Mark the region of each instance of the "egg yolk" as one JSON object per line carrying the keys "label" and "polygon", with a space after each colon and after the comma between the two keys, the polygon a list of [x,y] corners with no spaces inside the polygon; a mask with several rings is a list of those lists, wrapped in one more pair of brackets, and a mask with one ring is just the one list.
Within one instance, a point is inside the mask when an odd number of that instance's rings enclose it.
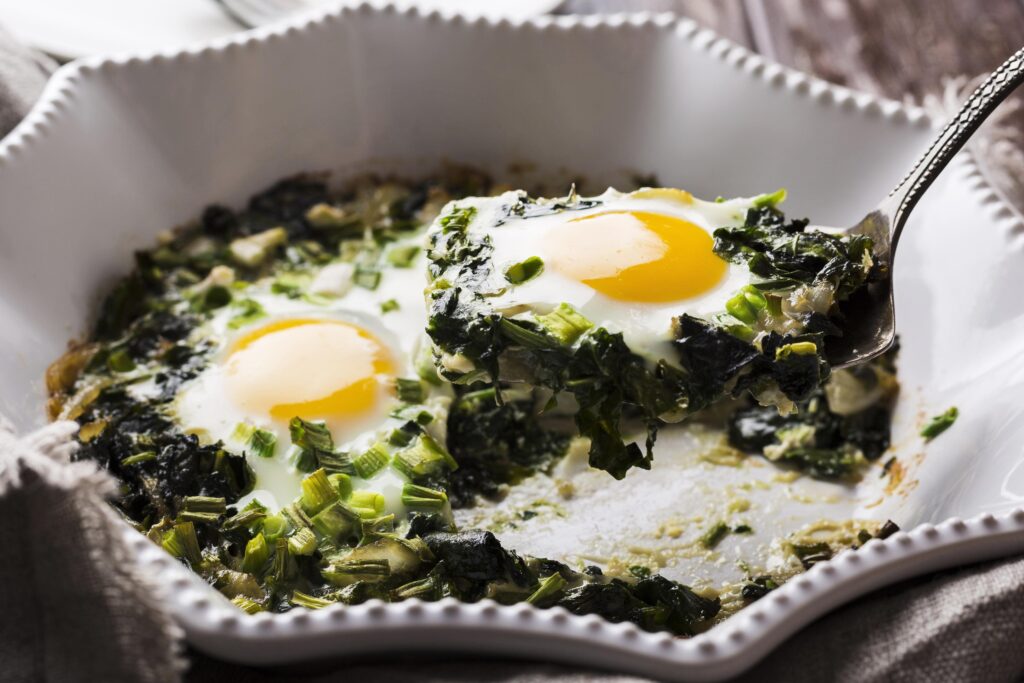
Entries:
{"label": "egg yolk", "polygon": [[713,252],[713,239],[707,231],[688,221],[675,217],[643,211],[610,211],[574,219],[550,231],[545,237],[546,264],[613,299],[636,302],[665,302],[687,299],[704,293],[720,282],[726,271],[727,263]]}
{"label": "egg yolk", "polygon": [[380,387],[379,375],[395,376],[395,368],[387,350],[377,338],[362,328],[342,321],[318,319],[291,319],[268,324],[240,338],[233,346],[225,365],[226,384],[229,398],[248,414],[267,415],[276,420],[288,420],[296,416],[306,419],[344,418],[358,416],[372,407],[377,399]]}

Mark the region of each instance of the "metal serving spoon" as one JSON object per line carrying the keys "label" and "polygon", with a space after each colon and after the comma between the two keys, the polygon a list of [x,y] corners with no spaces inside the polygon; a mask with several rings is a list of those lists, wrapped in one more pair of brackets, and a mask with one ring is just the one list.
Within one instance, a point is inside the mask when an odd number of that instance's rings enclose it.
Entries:
{"label": "metal serving spoon", "polygon": [[898,241],[907,218],[924,193],[955,155],[999,104],[1011,94],[1024,79],[1024,47],[991,74],[966,101],[911,170],[880,205],[852,228],[838,231],[843,234],[862,234],[873,238],[875,260],[885,268],[881,280],[853,297],[844,306],[845,321],[841,324],[842,336],[829,340],[826,350],[827,359],[833,368],[841,368],[870,360],[886,352],[895,342],[895,311],[892,290],[892,264]]}

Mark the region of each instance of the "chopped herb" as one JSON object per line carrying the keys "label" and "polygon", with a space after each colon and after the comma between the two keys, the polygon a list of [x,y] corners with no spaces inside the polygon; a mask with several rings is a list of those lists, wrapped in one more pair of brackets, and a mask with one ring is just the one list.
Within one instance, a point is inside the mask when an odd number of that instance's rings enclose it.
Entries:
{"label": "chopped herb", "polygon": [[368,266],[358,265],[353,276],[353,281],[356,285],[369,290],[375,290],[379,285],[381,278],[381,272],[374,267]]}
{"label": "chopped herb", "polygon": [[136,365],[129,352],[125,349],[118,349],[111,352],[107,359],[107,365],[111,371],[118,373],[125,373],[135,369]]}
{"label": "chopped herb", "polygon": [[193,566],[198,565],[202,558],[199,545],[192,522],[179,522],[164,534],[161,540],[161,546],[172,555],[186,561]]}
{"label": "chopped herb", "polygon": [[246,546],[242,563],[242,571],[248,573],[258,576],[262,574],[263,570],[269,558],[269,548],[262,533],[258,533],[256,536],[249,540]]}
{"label": "chopped herb", "polygon": [[266,316],[265,310],[260,303],[252,299],[242,299],[234,302],[233,306],[238,312],[228,320],[228,327],[231,329],[236,329],[250,324]]}
{"label": "chopped herb", "polygon": [[216,523],[224,514],[226,510],[226,500],[222,497],[198,496],[186,496],[183,500],[183,509],[179,516],[182,521]]}
{"label": "chopped herb", "polygon": [[127,457],[121,460],[121,466],[129,466],[145,462],[151,461],[156,459],[156,453],[152,451],[145,451]]}
{"label": "chopped herb", "polygon": [[421,380],[401,378],[395,379],[398,398],[404,402],[418,404],[423,402],[426,397],[426,388]]}
{"label": "chopped herb", "polygon": [[316,549],[317,544],[315,535],[311,529],[304,527],[296,531],[287,541],[287,547],[289,552],[294,555],[301,556],[311,556]]}
{"label": "chopped herb", "polygon": [[392,265],[399,268],[409,268],[420,251],[420,247],[415,245],[403,245],[392,247],[387,253],[387,261]]}
{"label": "chopped herb", "polygon": [[353,465],[358,476],[364,479],[369,479],[374,476],[387,465],[390,459],[390,455],[386,447],[383,443],[377,442],[364,452],[353,460]]}
{"label": "chopped herb", "polygon": [[264,609],[262,605],[249,597],[242,595],[238,595],[231,599],[231,602],[245,612],[250,615],[258,613]]}
{"label": "chopped herb", "polygon": [[724,522],[720,521],[710,527],[700,538],[701,545],[709,549],[716,547],[730,532],[729,526]]}
{"label": "chopped herb", "polygon": [[381,313],[388,313],[394,311],[399,310],[400,306],[399,302],[395,299],[392,298],[385,301],[380,304]]}
{"label": "chopped herb", "polygon": [[290,603],[296,606],[314,610],[321,609],[335,604],[335,602],[327,599],[312,596],[297,590],[291,594]]}
{"label": "chopped herb", "polygon": [[352,491],[348,503],[352,510],[360,517],[364,519],[372,519],[381,515],[385,509],[385,500],[382,494],[373,491],[361,490]]}
{"label": "chopped herb", "polygon": [[339,498],[339,492],[335,485],[330,481],[325,470],[321,468],[304,478],[301,483],[302,496],[301,501],[303,511],[312,517]]}
{"label": "chopped herb", "polygon": [[403,486],[401,498],[402,504],[411,509],[424,510],[440,510],[447,504],[448,500],[447,496],[444,491],[408,483]]}
{"label": "chopped herb", "polygon": [[392,466],[397,470],[415,482],[436,475],[456,470],[459,466],[449,453],[427,434],[421,434],[412,445],[397,452],[392,460]]}
{"label": "chopped herb", "polygon": [[540,257],[532,256],[521,262],[513,264],[507,267],[504,272],[505,279],[509,282],[516,285],[522,284],[535,278],[543,271],[544,265],[543,261]]}
{"label": "chopped herb", "polygon": [[541,580],[536,590],[525,599],[526,603],[540,607],[545,607],[554,603],[557,599],[559,595],[563,593],[567,585],[567,581],[558,573],[554,573]]}
{"label": "chopped herb", "polygon": [[920,432],[922,437],[929,441],[946,431],[955,422],[959,415],[958,407],[949,407],[943,414],[933,417],[930,421]]}
{"label": "chopped herb", "polygon": [[763,575],[751,579],[744,583],[741,589],[741,596],[748,601],[755,601],[763,597],[780,586],[771,576]]}

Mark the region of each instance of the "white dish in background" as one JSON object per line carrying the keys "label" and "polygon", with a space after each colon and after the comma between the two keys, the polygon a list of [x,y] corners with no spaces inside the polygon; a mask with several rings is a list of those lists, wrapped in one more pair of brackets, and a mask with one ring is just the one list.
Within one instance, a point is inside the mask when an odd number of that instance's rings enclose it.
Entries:
{"label": "white dish in background", "polygon": [[[771,64],[688,22],[668,16],[554,18],[492,23],[362,6],[294,26],[258,31],[201,49],[74,63],[57,73],[36,110],[0,146],[0,389],[0,411],[24,429],[43,421],[43,370],[86,325],[100,292],[129,266],[132,250],[150,244],[159,231],[192,218],[209,202],[242,203],[251,193],[292,172],[332,169],[341,175],[370,167],[416,173],[449,158],[502,173],[512,162],[530,161],[550,175],[567,167],[613,183],[629,172],[653,172],[663,181],[703,196],[748,195],[785,185],[791,191],[786,210],[821,224],[850,225],[889,190],[933,135],[924,113],[838,88]],[[923,201],[901,242],[896,285],[903,349],[899,365],[903,388],[895,423],[895,452],[909,469],[903,488],[875,504],[874,479],[838,501],[850,515],[896,519],[907,531],[824,563],[704,634],[685,641],[554,610],[479,604],[401,602],[246,617],[157,547],[128,530],[141,562],[174,589],[169,605],[195,645],[219,657],[251,663],[272,663],[370,652],[448,649],[575,662],[673,679],[719,679],[749,666],[777,643],[833,606],[871,589],[931,569],[1012,553],[1024,547],[1024,513],[1014,511],[1024,493],[1021,444],[1024,433],[1024,315],[1021,225],[1009,218],[963,156]],[[962,410],[956,426],[925,449],[916,434],[922,418],[953,404]],[[667,496],[688,483],[677,475],[648,490]],[[632,476],[610,487],[651,486]]]}

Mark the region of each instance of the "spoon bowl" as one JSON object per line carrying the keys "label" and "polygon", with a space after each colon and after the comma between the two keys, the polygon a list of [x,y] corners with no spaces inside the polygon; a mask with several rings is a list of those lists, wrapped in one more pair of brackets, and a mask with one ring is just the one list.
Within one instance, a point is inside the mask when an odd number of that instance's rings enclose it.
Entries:
{"label": "spoon bowl", "polygon": [[832,368],[842,368],[869,361],[883,354],[893,346],[896,336],[892,275],[894,258],[899,238],[908,217],[924,193],[985,120],[1024,80],[1024,47],[996,69],[970,96],[904,178],[876,208],[855,225],[847,229],[824,228],[829,232],[850,235],[865,235],[873,239],[873,255],[878,268],[878,277],[842,305],[843,320],[840,324],[841,335],[828,340],[825,355]]}

